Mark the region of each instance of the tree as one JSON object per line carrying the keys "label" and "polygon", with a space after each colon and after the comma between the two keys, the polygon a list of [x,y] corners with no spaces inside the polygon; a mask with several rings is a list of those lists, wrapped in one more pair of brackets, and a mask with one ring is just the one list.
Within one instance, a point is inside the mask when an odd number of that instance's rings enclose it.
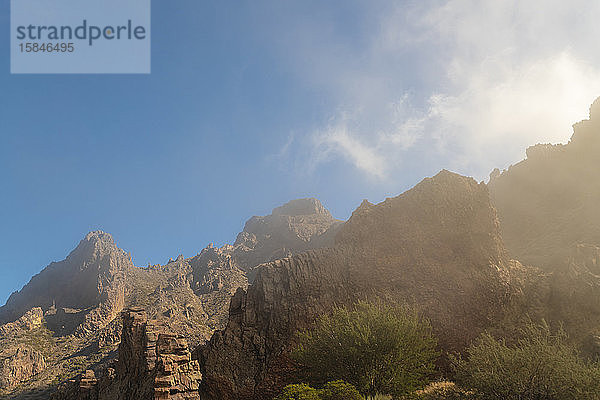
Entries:
{"label": "tree", "polygon": [[319,392],[315,389],[306,384],[292,384],[284,387],[282,393],[277,396],[274,400],[321,400]]}
{"label": "tree", "polygon": [[345,382],[341,380],[329,382],[319,391],[320,398],[323,400],[364,400],[364,398],[354,386]]}
{"label": "tree", "polygon": [[566,334],[561,329],[554,335],[546,323],[538,325],[530,322],[522,331],[522,336],[515,345],[510,346],[503,340],[498,340],[486,333],[467,350],[468,359],[456,358],[454,362],[457,383],[474,390],[479,398],[514,400],[521,399],[544,400],[591,400],[600,398],[600,370],[598,365],[579,358],[575,349],[568,343]]}
{"label": "tree", "polygon": [[359,393],[355,387],[343,381],[340,380],[329,382],[321,389],[315,389],[306,384],[294,384],[288,385],[283,389],[282,393],[275,398],[275,400],[364,400],[364,397]]}
{"label": "tree", "polygon": [[432,335],[430,325],[413,310],[405,307],[380,301],[374,302],[361,301],[351,308],[341,307],[335,308],[331,314],[324,315],[317,319],[314,329],[302,332],[297,336],[298,344],[292,355],[307,371],[314,382],[319,383],[340,379],[353,384],[363,395],[374,395],[378,393],[401,395],[423,387],[434,370],[434,362],[438,354],[435,349],[436,341]]}

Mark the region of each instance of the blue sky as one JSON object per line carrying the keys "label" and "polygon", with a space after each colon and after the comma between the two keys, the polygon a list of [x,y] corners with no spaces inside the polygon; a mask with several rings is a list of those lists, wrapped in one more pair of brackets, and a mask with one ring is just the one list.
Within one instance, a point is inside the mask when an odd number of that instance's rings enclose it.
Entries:
{"label": "blue sky", "polygon": [[10,75],[9,0],[0,0],[0,254],[0,303],[52,261],[62,260],[88,231],[98,229],[112,233],[120,247],[132,253],[135,265],[162,263],[179,254],[192,257],[210,242],[231,244],[249,216],[269,214],[272,208],[294,198],[316,196],[339,218],[346,219],[365,197],[374,203],[400,193],[444,167],[483,180],[494,167],[504,168],[524,157],[525,147],[538,142],[567,142],[571,124],[586,117],[589,105],[600,92],[600,53],[595,40],[600,32],[596,20],[600,6],[591,2],[515,1],[315,1],[152,1],[152,75]]}

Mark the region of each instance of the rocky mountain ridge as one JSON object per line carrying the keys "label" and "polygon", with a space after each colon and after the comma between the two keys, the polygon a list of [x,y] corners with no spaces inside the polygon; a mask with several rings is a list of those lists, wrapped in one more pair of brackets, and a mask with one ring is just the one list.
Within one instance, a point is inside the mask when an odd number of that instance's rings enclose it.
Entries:
{"label": "rocky mountain ridge", "polygon": [[[25,393],[30,397],[46,398],[56,384],[87,369],[104,370],[116,358],[123,328],[120,316],[126,308],[143,309],[148,320],[159,321],[164,335],[168,334],[187,339],[193,348],[209,338],[214,330],[224,328],[230,299],[237,289],[248,285],[247,274],[260,262],[269,261],[276,254],[293,254],[325,243],[315,239],[337,223],[317,199],[300,199],[275,209],[273,215],[252,218],[238,237],[237,243],[219,248],[209,245],[195,256],[186,259],[180,256],[166,264],[142,268],[133,266],[130,255],[117,247],[111,235],[100,231],[89,233],[64,261],[52,263],[34,278],[20,291],[12,295],[6,305],[0,308],[0,318],[5,324],[0,326],[0,344],[15,342],[15,346],[8,344],[0,354],[0,359],[14,360],[18,344],[24,345],[23,351],[31,351],[31,340],[39,343],[47,357],[44,368],[32,368],[36,362],[18,358],[24,372],[11,377],[8,382],[0,385],[0,390],[12,398],[18,398]],[[99,386],[89,384],[94,378],[87,372],[85,387],[102,388],[101,379]]]}
{"label": "rocky mountain ridge", "polygon": [[499,233],[499,226],[485,184],[443,170],[433,178],[428,178],[404,194],[375,205],[362,204],[337,233],[335,248],[312,251],[262,265],[253,284],[245,292],[240,288],[231,301],[228,325],[225,330],[215,333],[208,344],[199,350],[203,374],[201,394],[209,399],[270,399],[294,373],[294,368],[288,357],[289,346],[296,330],[308,327],[315,317],[335,305],[350,304],[362,298],[382,297],[417,305],[431,321],[443,349],[459,351],[494,321],[502,318],[503,309],[516,289],[511,286],[511,272],[514,266],[507,260]]}
{"label": "rocky mountain ridge", "polygon": [[600,164],[600,98],[593,103],[590,109],[590,118],[573,125],[574,131],[570,141],[564,145],[539,144],[528,149],[526,159],[502,172],[493,171],[489,185],[493,203],[497,209],[502,226],[504,240],[511,256],[524,262],[539,266],[547,270],[553,270],[566,262],[574,245],[581,243],[596,245],[600,244],[600,214],[597,207],[600,202],[600,187],[597,183]]}
{"label": "rocky mountain ridge", "polygon": [[[297,330],[310,327],[316,316],[331,310],[334,305],[349,305],[360,299],[380,299],[412,305],[430,320],[442,352],[460,352],[485,329],[508,339],[529,318],[562,325],[588,357],[600,359],[600,216],[600,184],[595,178],[600,168],[600,99],[590,109],[590,119],[575,125],[573,137],[567,145],[537,145],[527,150],[527,159],[503,172],[493,171],[489,185],[445,170],[402,194],[374,205],[364,200],[347,222],[336,221],[316,199],[299,199],[274,209],[270,216],[250,218],[232,246],[208,246],[192,258],[180,256],[166,264],[143,268],[133,267],[130,256],[115,246],[110,235],[92,231],[64,261],[48,266],[0,310],[0,368],[4,368],[0,388],[7,398],[48,398],[52,392],[54,400],[197,399],[270,399],[280,388],[294,380],[299,370],[289,356]],[[78,285],[72,293],[63,293],[67,285]]]}

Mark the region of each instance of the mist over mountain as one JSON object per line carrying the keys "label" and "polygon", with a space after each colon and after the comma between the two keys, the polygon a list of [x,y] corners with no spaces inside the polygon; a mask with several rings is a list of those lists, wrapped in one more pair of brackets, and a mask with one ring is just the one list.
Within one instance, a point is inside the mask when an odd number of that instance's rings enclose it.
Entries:
{"label": "mist over mountain", "polygon": [[596,100],[590,108],[590,118],[573,125],[574,132],[569,143],[564,145],[538,144],[527,149],[527,159],[509,168],[501,173],[497,170],[492,173],[489,185],[492,198],[497,209],[502,225],[503,238],[512,256],[522,261],[548,269],[556,268],[565,262],[573,246],[579,243],[596,244],[600,243],[600,214],[597,209],[600,202],[600,185],[597,180],[600,169],[600,100]]}
{"label": "mist over mountain", "polygon": [[440,352],[439,371],[450,374],[448,354],[462,353],[485,330],[510,341],[526,319],[547,320],[551,326],[564,326],[572,341],[590,360],[600,356],[600,183],[596,178],[600,169],[600,100],[592,105],[589,119],[576,124],[570,143],[563,145],[538,144],[527,149],[527,159],[503,171],[494,171],[488,184],[445,170],[423,180],[410,190],[375,205],[363,200],[347,221],[337,221],[317,199],[297,199],[274,209],[270,215],[250,217],[232,245],[208,246],[192,257],[176,256],[164,265],[133,266],[130,255],[118,247],[109,233],[91,231],[63,261],[51,263],[0,308],[0,393],[4,398],[72,400],[145,399],[272,399],[286,384],[294,382],[298,366],[289,358],[297,330],[310,328],[318,316],[328,313],[334,306],[350,305],[361,299],[375,299],[414,306],[430,321]]}

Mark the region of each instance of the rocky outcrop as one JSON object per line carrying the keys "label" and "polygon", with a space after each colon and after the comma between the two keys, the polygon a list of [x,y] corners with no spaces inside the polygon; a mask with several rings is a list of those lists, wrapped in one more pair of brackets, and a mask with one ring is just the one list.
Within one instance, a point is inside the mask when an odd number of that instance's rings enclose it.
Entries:
{"label": "rocky outcrop", "polygon": [[[123,308],[125,280],[128,271],[133,267],[130,255],[118,248],[109,234],[99,231],[89,233],[69,255],[64,261],[52,263],[36,276],[20,291],[12,294],[5,305],[0,308],[0,321],[8,322],[14,320],[33,307],[39,307],[46,311],[59,309],[86,310],[76,316],[77,312],[70,313],[73,318],[81,318],[80,322],[74,327],[78,335],[84,335],[105,326],[117,316]],[[50,327],[62,335],[72,332],[62,332],[62,326],[72,326],[69,321],[53,319],[51,311],[47,319]],[[70,318],[67,312],[63,317]]]}
{"label": "rocky outcrop", "polygon": [[238,291],[232,300],[227,328],[215,334],[207,346],[198,351],[203,368],[202,394],[210,399],[267,399],[288,381],[293,369],[287,355],[295,331],[310,325],[316,316],[331,309],[335,305],[348,304],[360,298],[384,297],[417,305],[431,321],[436,333],[440,333],[440,345],[447,350],[459,350],[501,315],[511,293],[511,264],[507,262],[499,231],[499,225],[485,185],[443,170],[437,177],[426,179],[410,191],[377,205],[363,203],[336,235],[335,248],[308,252],[263,265],[258,269],[256,278],[246,293]]}
{"label": "rocky outcrop", "polygon": [[327,309],[335,302],[341,304],[355,297],[345,263],[348,258],[334,250],[318,250],[304,253],[293,257],[275,261],[261,266],[254,282],[245,293],[241,288],[231,300],[228,325],[224,331],[216,332],[207,347],[199,350],[199,357],[203,364],[203,383],[205,395],[216,399],[255,398],[257,385],[268,392],[270,388],[276,390],[285,380],[288,373],[292,371],[283,353],[283,348],[293,333],[300,327],[306,327],[316,314]]}
{"label": "rocky outcrop", "polygon": [[590,118],[574,125],[574,132],[569,143],[565,145],[540,144],[527,149],[527,159],[517,164],[500,174],[494,173],[489,184],[490,192],[501,222],[503,238],[511,256],[525,263],[541,267],[547,271],[563,268],[568,265],[571,249],[576,243],[600,245],[600,214],[597,209],[600,202],[600,182],[597,175],[600,170],[600,99],[595,101],[590,110]]}
{"label": "rocky outcrop", "polygon": [[156,375],[154,381],[154,398],[157,400],[180,399],[199,399],[198,389],[202,377],[197,359],[191,361],[191,354],[188,348],[185,338],[170,334],[159,334],[157,344],[157,354]]}
{"label": "rocky outcrop", "polygon": [[115,394],[111,387],[108,391],[100,393],[99,399],[129,399],[133,398],[146,399],[191,399],[198,398],[198,388],[201,377],[198,362],[191,360],[191,354],[187,347],[187,342],[183,337],[166,332],[164,327],[156,321],[148,320],[145,311],[141,309],[128,309],[123,316],[123,328],[122,339],[119,349],[119,359],[115,368],[116,376],[115,381],[112,385],[120,388],[119,392]]}
{"label": "rocky outcrop", "polygon": [[35,307],[28,311],[21,317],[17,320],[13,322],[5,324],[0,326],[0,336],[16,335],[17,333],[30,331],[39,328],[43,326],[43,320],[44,314],[41,308]]}
{"label": "rocky outcrop", "polygon": [[547,319],[553,321],[560,321],[571,338],[578,343],[583,343],[588,337],[600,335],[600,246],[578,244],[571,247],[566,266],[560,268],[556,268],[549,278],[550,286],[550,292],[546,303],[548,311]]}
{"label": "rocky outcrop", "polygon": [[189,259],[189,263],[192,269],[192,273],[191,282],[193,283],[192,288],[196,294],[201,295],[217,291],[222,291],[230,296],[233,295],[239,286],[236,282],[246,281],[244,273],[236,263],[232,256],[234,248],[230,245],[226,245],[220,248],[210,245],[204,249],[196,256]]}
{"label": "rocky outcrop", "polygon": [[42,354],[26,347],[19,347],[14,354],[0,360],[0,389],[11,389],[41,372],[46,368],[46,363]]}
{"label": "rocky outcrop", "polygon": [[118,400],[141,399],[170,400],[199,399],[198,389],[201,377],[198,361],[192,359],[185,338],[168,332],[156,321],[149,320],[144,309],[127,309],[123,314],[123,329],[118,359],[111,367],[101,371],[99,376],[93,371],[87,371],[79,378],[61,386],[52,399],[57,400],[67,399],[72,400]]}
{"label": "rocky outcrop", "polygon": [[117,386],[121,388],[117,397],[110,397],[115,395],[112,390],[100,394],[100,399],[129,399],[133,398],[146,399],[198,399],[198,389],[201,378],[198,362],[191,359],[191,355],[184,337],[166,332],[163,327],[155,321],[148,321],[145,311],[138,309],[128,309],[123,316],[123,328],[122,341],[119,347],[119,360],[115,368]]}
{"label": "rocky outcrop", "polygon": [[317,199],[299,199],[274,209],[271,215],[251,218],[246,224],[243,232],[239,234],[235,244],[218,247],[211,244],[195,256],[188,258],[180,256],[165,265],[154,265],[147,268],[134,268],[128,278],[126,304],[143,307],[151,319],[159,319],[167,324],[171,331],[186,335],[194,345],[208,338],[214,329],[223,329],[226,323],[231,296],[240,288],[245,289],[254,276],[254,268],[261,263],[311,249],[333,244],[334,233],[339,229],[340,221],[335,220]]}
{"label": "rocky outcrop", "polygon": [[336,232],[343,222],[334,219],[329,212],[317,199],[311,198],[293,200],[274,209],[271,215],[265,216],[254,216],[247,221],[243,230],[238,236],[234,245],[234,251],[233,255],[242,268],[247,271],[258,264],[282,258],[308,250],[331,246]]}

